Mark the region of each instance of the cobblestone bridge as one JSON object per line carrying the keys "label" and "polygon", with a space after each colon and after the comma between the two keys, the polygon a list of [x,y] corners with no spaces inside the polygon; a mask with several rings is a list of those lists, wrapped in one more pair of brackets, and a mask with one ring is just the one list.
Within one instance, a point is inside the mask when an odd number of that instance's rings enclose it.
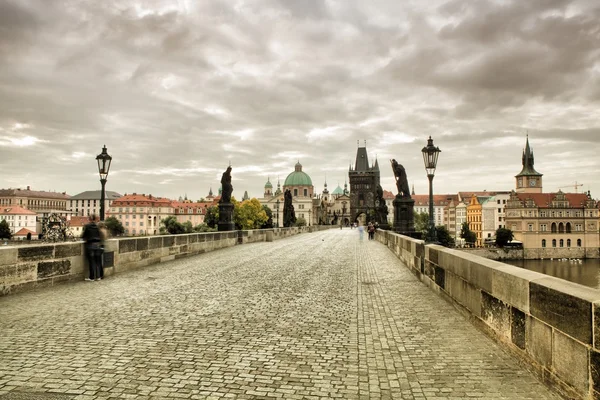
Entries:
{"label": "cobblestone bridge", "polygon": [[486,336],[478,331],[448,304],[417,280],[384,245],[374,241],[360,241],[356,230],[328,230],[271,242],[244,245],[114,275],[100,282],[77,282],[0,298],[0,399],[61,399],[182,398],[195,399],[220,398],[345,399],[555,399],[559,398]]}

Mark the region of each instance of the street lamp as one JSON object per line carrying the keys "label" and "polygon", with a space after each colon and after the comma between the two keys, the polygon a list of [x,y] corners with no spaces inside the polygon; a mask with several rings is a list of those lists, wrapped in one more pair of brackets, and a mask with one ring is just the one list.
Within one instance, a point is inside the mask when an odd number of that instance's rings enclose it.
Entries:
{"label": "street lamp", "polygon": [[309,216],[308,226],[311,226],[311,221],[312,209],[310,209],[308,210]]}
{"label": "street lamp", "polygon": [[277,199],[276,204],[276,214],[277,212],[276,219],[277,217],[276,227],[279,228],[279,215],[280,201],[281,200]]}
{"label": "street lamp", "polygon": [[422,150],[425,167],[429,181],[429,221],[426,242],[437,242],[437,236],[434,222],[433,207],[433,184],[432,184],[436,167],[439,154],[442,151],[437,147],[433,145],[433,141],[430,135],[427,145]]}
{"label": "street lamp", "polygon": [[111,163],[112,157],[108,155],[106,145],[103,146],[102,153],[97,156],[96,159],[98,163],[98,167],[102,189],[101,191],[100,212],[100,221],[104,221],[105,211],[105,186]]}

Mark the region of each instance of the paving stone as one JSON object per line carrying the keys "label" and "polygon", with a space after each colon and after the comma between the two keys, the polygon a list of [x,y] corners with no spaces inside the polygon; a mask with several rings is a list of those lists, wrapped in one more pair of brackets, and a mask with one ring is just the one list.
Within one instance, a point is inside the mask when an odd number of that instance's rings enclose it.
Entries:
{"label": "paving stone", "polygon": [[0,298],[0,400],[18,399],[34,390],[42,391],[40,399],[74,398],[84,400],[120,398],[254,399],[258,398],[305,399],[443,399],[474,398],[497,399],[560,399],[515,360],[458,314],[453,307],[418,281],[383,244],[373,241],[359,241],[357,230],[333,230],[295,236],[272,242],[246,244],[117,274],[102,281],[65,284]]}

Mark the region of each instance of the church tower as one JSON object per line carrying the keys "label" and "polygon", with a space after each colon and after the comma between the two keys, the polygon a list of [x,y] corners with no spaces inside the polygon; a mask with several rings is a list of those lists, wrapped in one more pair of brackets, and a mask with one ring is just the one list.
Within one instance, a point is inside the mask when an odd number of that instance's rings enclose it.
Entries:
{"label": "church tower", "polygon": [[269,199],[272,198],[273,194],[273,187],[270,181],[270,177],[268,177],[268,179],[264,187],[264,197],[265,199]]}
{"label": "church tower", "polygon": [[522,156],[522,164],[523,166],[521,172],[515,176],[516,180],[516,193],[542,193],[542,174],[538,173],[534,168],[534,156],[529,144],[528,136],[527,135],[526,146]]}

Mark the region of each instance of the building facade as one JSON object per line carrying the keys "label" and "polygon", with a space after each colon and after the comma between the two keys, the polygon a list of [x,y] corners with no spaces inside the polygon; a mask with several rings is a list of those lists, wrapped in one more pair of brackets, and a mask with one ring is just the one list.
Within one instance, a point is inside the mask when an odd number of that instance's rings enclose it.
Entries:
{"label": "building facade", "polygon": [[515,239],[523,243],[526,258],[600,258],[600,239],[598,202],[591,197],[591,193],[564,193],[560,190],[555,193],[542,193],[542,186],[541,175],[533,169],[533,155],[527,138],[526,146],[523,156],[523,169],[516,177],[516,190],[511,193],[505,208],[506,227],[512,231]]}
{"label": "building facade", "polygon": [[41,232],[44,221],[52,214],[56,214],[69,220],[72,213],[68,208],[68,201],[71,197],[64,192],[60,193],[43,191],[34,191],[28,185],[26,189],[0,189],[0,207],[9,206],[17,206],[25,208],[36,213],[37,217],[35,232]]}
{"label": "building facade", "polygon": [[155,235],[160,234],[161,221],[166,217],[175,215],[174,208],[171,200],[150,195],[140,194],[132,193],[134,194],[126,194],[118,199],[113,200],[107,216],[114,217],[121,221],[125,230],[125,234],[130,236],[143,235]]}
{"label": "building facade", "polygon": [[0,206],[0,220],[5,220],[9,227],[11,234],[15,235],[24,229],[26,230],[25,237],[29,231],[37,240],[37,214],[34,212],[23,207],[17,206]]}
{"label": "building facade", "polygon": [[[72,213],[72,215],[79,216],[84,216],[88,217],[94,215],[100,215],[101,191],[97,190],[98,191],[86,191],[70,197],[68,204],[68,208]],[[113,201],[123,196],[115,191],[105,191],[105,202],[104,206],[105,212],[109,209]]]}

